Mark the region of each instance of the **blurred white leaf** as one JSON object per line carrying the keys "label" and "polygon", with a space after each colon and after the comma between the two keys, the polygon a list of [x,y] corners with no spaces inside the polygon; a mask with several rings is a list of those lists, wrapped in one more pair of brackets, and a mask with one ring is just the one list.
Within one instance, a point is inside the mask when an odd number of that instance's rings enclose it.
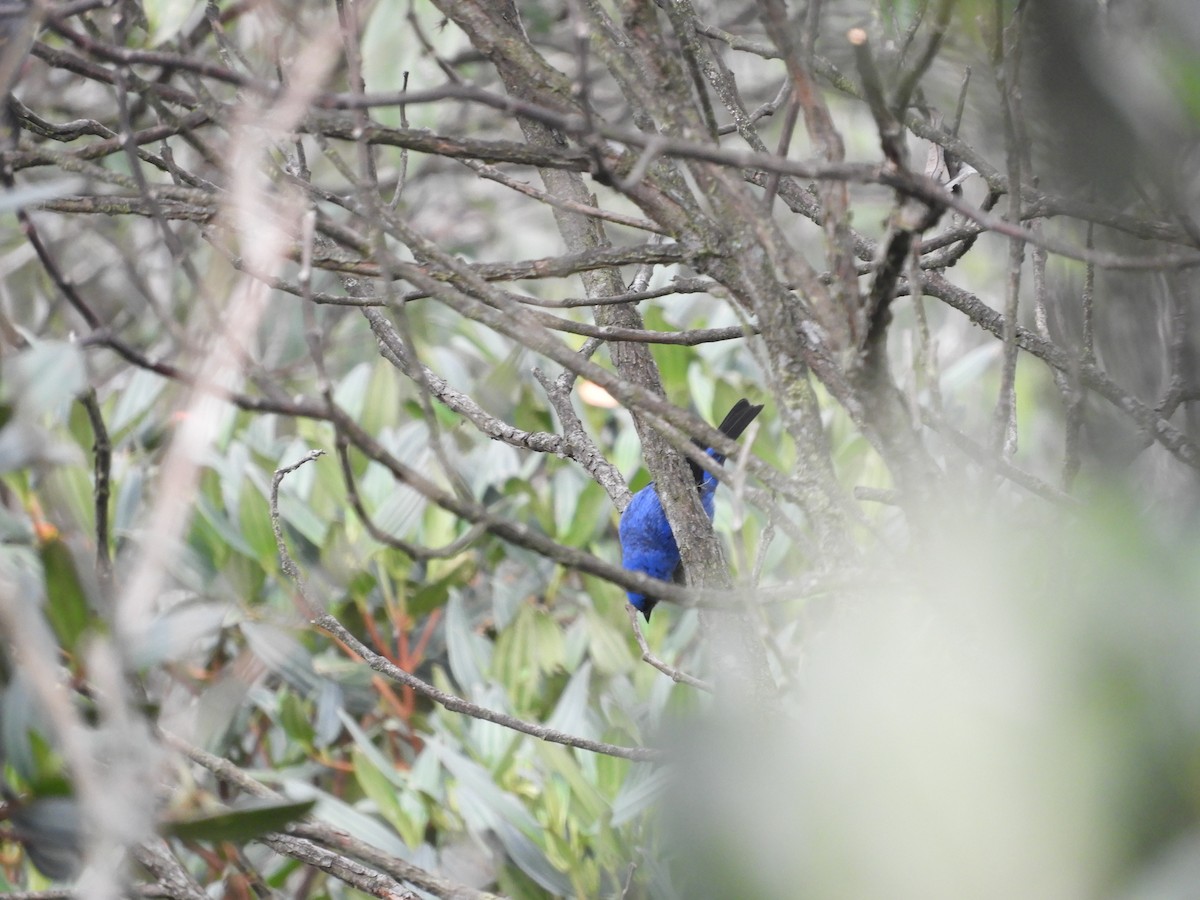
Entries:
{"label": "blurred white leaf", "polygon": [[151,45],[157,46],[174,38],[188,25],[191,18],[202,15],[205,0],[143,0],[142,5],[148,23]]}

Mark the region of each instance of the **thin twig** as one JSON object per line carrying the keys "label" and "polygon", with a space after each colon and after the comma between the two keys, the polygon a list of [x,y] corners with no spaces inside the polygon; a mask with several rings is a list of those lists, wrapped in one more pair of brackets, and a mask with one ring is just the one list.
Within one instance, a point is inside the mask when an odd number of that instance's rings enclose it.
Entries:
{"label": "thin twig", "polygon": [[653,654],[645,638],[638,620],[639,611],[630,604],[626,604],[625,608],[631,623],[631,627],[642,654],[641,659],[670,678],[677,683],[683,683],[711,694],[716,693],[713,685],[667,664]]}
{"label": "thin twig", "polygon": [[394,665],[391,661],[369,649],[332,616],[326,614],[315,618],[314,623],[344,644],[348,650],[360,657],[371,669],[400,684],[405,685],[449,710],[482,720],[491,722],[521,733],[546,741],[606,755],[642,762],[656,761],[665,758],[662,751],[651,748],[621,746],[571,735],[556,729],[530,722],[484,707],[443,691]]}

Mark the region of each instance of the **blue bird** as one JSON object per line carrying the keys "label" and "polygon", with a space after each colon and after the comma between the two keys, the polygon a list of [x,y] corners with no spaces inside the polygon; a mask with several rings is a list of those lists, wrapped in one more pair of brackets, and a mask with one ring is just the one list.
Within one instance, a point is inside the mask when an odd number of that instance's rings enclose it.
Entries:
{"label": "blue bird", "polygon": [[[624,568],[666,581],[674,579],[680,567],[680,554],[654,483],[652,482],[635,494],[621,516],[618,529]],[[719,426],[719,431],[735,441],[762,410],[764,406],[751,404],[742,398],[731,409]],[[714,515],[715,492],[718,482],[714,476],[689,459],[703,508],[711,521]],[[627,600],[649,620],[651,613],[658,600],[630,590]],[[719,464],[723,464],[726,456],[709,447],[706,452]]]}

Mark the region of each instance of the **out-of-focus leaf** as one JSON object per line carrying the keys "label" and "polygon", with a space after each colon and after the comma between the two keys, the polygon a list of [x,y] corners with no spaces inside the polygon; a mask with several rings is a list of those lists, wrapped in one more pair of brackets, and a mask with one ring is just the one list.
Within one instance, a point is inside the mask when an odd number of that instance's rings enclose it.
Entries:
{"label": "out-of-focus leaf", "polygon": [[116,436],[136,422],[147,412],[162,393],[169,381],[158,374],[146,369],[134,369],[118,396],[112,413],[108,418],[107,427],[111,436]]}
{"label": "out-of-focus leaf", "polygon": [[390,781],[387,773],[382,771],[357,746],[351,754],[355,778],[364,792],[374,803],[382,817],[388,821],[408,844],[415,845],[419,844],[424,830],[425,822],[414,822],[401,803],[397,789]]}
{"label": "out-of-focus leaf", "polygon": [[374,673],[359,661],[342,658],[318,657],[313,658],[314,670],[323,678],[334,681],[342,692],[342,706],[339,714],[364,715],[374,710],[377,697],[377,692],[372,683]]}
{"label": "out-of-focus leaf", "polygon": [[304,646],[284,632],[273,626],[250,622],[242,622],[239,626],[251,650],[268,668],[296,690],[307,696],[319,689],[321,679],[313,670],[310,654]]}
{"label": "out-of-focus leaf", "polygon": [[309,717],[305,702],[293,692],[285,689],[280,692],[279,699],[279,723],[288,737],[289,741],[302,747],[311,747],[314,741],[315,731]]}
{"label": "out-of-focus leaf", "polygon": [[314,815],[324,823],[366,842],[386,853],[411,861],[414,853],[397,836],[394,831],[372,816],[367,815],[328,793],[314,787],[307,782],[284,780],[284,791],[289,797],[316,800]]}
{"label": "out-of-focus leaf", "polygon": [[534,607],[527,605],[522,607],[512,625],[498,634],[495,644],[493,671],[497,679],[512,692],[518,706],[526,706],[531,702],[540,681],[540,670],[534,655],[533,642],[533,625]]}
{"label": "out-of-focus leaf", "polygon": [[527,875],[545,889],[558,896],[570,896],[573,892],[570,880],[549,862],[545,853],[524,834],[507,821],[501,821],[496,828],[496,833],[512,861]]}
{"label": "out-of-focus leaf", "polygon": [[94,528],[94,497],[92,467],[80,458],[65,464],[59,464],[43,475],[39,492],[48,508],[58,509],[65,520],[73,523],[82,531],[90,533]]}
{"label": "out-of-focus leaf", "polygon": [[941,381],[942,390],[949,398],[965,387],[977,385],[982,376],[995,366],[1002,351],[1002,345],[995,343],[988,343],[976,347],[964,354],[943,370]]}
{"label": "out-of-focus leaf", "polygon": [[69,405],[86,387],[86,370],[79,346],[64,341],[36,340],[30,342],[29,346],[5,359],[3,366],[3,394],[6,399],[17,404],[23,412],[36,416],[50,413],[63,418]]}
{"label": "out-of-focus leaf", "polygon": [[[521,734],[499,724],[473,718],[469,720],[468,737],[464,742],[464,746],[469,749],[473,757],[491,768],[499,766],[509,757],[515,744],[522,739]],[[481,705],[499,712],[511,714],[511,705],[503,688],[497,684],[491,684],[482,692],[477,693],[476,699]]]}
{"label": "out-of-focus leaf", "polygon": [[392,790],[403,788],[405,784],[404,780],[391,763],[375,745],[354,719],[343,711],[341,715],[342,723],[350,734],[356,746],[357,751],[365,757],[375,769],[381,773],[391,782]]}
{"label": "out-of-focus leaf", "polygon": [[641,464],[641,447],[635,430],[629,426],[620,430],[611,452],[612,463],[625,475],[631,489],[636,489],[646,482],[641,482],[635,486],[634,479]]}
{"label": "out-of-focus leaf", "polygon": [[618,631],[608,620],[590,610],[586,616],[588,622],[589,648],[591,657],[600,672],[607,675],[620,674],[629,671],[633,664],[634,658],[630,651],[627,640],[623,632]]}
{"label": "out-of-focus leaf", "polygon": [[491,580],[492,610],[497,630],[504,630],[527,605],[529,600],[539,596],[544,592],[554,570],[554,565],[542,557],[512,546],[493,569]]}
{"label": "out-of-focus leaf", "polygon": [[[587,814],[586,825],[597,820],[608,811],[609,806],[594,784],[586,777],[572,750],[562,746],[540,741],[536,746],[538,754],[550,769],[560,775],[569,787],[575,802],[583,806]],[[595,754],[599,757],[605,754]]]}
{"label": "out-of-focus leaf", "polygon": [[459,592],[452,592],[446,607],[445,631],[450,669],[461,689],[469,696],[477,686],[486,682],[483,673],[489,666],[490,644],[476,635],[465,614],[465,608]]}
{"label": "out-of-focus leaf", "polygon": [[[393,489],[371,514],[377,527],[387,534],[402,538],[409,537],[417,524],[428,502],[424,496],[417,491],[405,485],[393,481]],[[421,460],[421,466],[425,465],[425,460]]]}
{"label": "out-of-focus leaf", "polygon": [[207,463],[217,478],[205,478],[205,493],[212,496],[219,495],[221,506],[228,517],[234,521],[239,517],[244,489],[244,481],[253,470],[251,450],[240,438],[229,441],[222,454],[216,447],[210,448],[207,457]]}
{"label": "out-of-focus leaf", "polygon": [[430,820],[429,810],[422,798],[413,792],[405,789],[397,795],[397,802],[400,808],[400,821],[403,826],[399,830],[402,838],[413,847],[420,847]]}
{"label": "out-of-focus leaf", "polygon": [[344,410],[352,418],[357,419],[361,418],[367,395],[367,391],[372,369],[370,363],[362,362],[355,366],[336,386],[334,392],[334,402]]}
{"label": "out-of-focus leaf", "polygon": [[91,617],[88,593],[84,585],[72,551],[61,538],[54,537],[41,542],[39,549],[45,580],[46,601],[44,606],[46,617],[63,647],[73,652],[81,635],[86,630]]}
{"label": "out-of-focus leaf", "polygon": [[273,566],[277,558],[277,550],[267,499],[254,484],[251,478],[244,481],[238,506],[241,531],[247,542],[254,550],[254,559],[268,566]]}
{"label": "out-of-focus leaf", "polygon": [[589,700],[592,666],[586,663],[574,673],[560,696],[554,712],[545,724],[550,727],[581,737],[591,737],[593,733],[590,723],[591,716]]}
{"label": "out-of-focus leaf", "polygon": [[115,533],[120,534],[133,528],[141,511],[143,499],[144,468],[130,466],[116,486],[116,499],[112,520],[112,528]]}
{"label": "out-of-focus leaf", "polygon": [[0,429],[0,473],[11,472],[39,463],[54,465],[66,464],[80,461],[82,457],[77,446],[66,441],[57,440],[50,432],[23,416],[13,418]]}
{"label": "out-of-focus leaf", "polygon": [[[437,79],[441,74],[432,60],[443,56],[452,57],[466,46],[465,34],[459,29],[437,27],[440,19],[435,7],[416,4],[411,11],[432,48],[425,50],[416,39],[417,29],[404,17],[390,14],[386,7],[375,6],[362,36],[363,75],[368,91],[396,90],[403,81],[404,75],[411,73],[412,84],[423,83],[425,79]],[[436,110],[415,106],[407,114],[412,127],[434,128],[438,120]],[[399,110],[381,108],[378,113],[382,123],[396,127],[401,124]]]}
{"label": "out-of-focus leaf", "polygon": [[164,834],[186,840],[229,841],[237,843],[251,840],[266,833],[280,830],[292,822],[308,814],[314,808],[315,800],[294,801],[290,800],[256,800],[238,808],[166,823],[163,827]]}
{"label": "out-of-focus leaf", "polygon": [[234,727],[239,717],[244,715],[247,696],[253,685],[236,672],[227,672],[201,694],[196,702],[194,712],[195,724],[195,736],[197,743],[208,746],[217,746]]}
{"label": "out-of-focus leaf", "polygon": [[[413,533],[428,502],[421,493],[397,480],[388,470],[376,463],[371,463],[359,484],[359,493],[378,528],[399,538]],[[410,422],[410,424],[383,436],[383,443],[400,461],[422,473],[430,473],[433,465],[433,456],[428,443],[428,431],[423,422]]]}
{"label": "out-of-focus leaf", "polygon": [[[3,578],[18,597],[33,602],[40,601],[44,595],[44,569],[38,553],[34,548],[23,543],[0,543],[0,578]],[[25,531],[19,531],[23,522],[14,518],[6,519],[6,524],[14,529],[13,541],[34,540],[28,521],[24,521]]]}
{"label": "out-of-focus leaf", "polygon": [[436,751],[426,747],[418,756],[408,774],[408,782],[411,789],[415,791],[420,791],[438,803],[445,802],[444,782],[441,765]]}
{"label": "out-of-focus leaf", "polygon": [[559,623],[542,608],[531,607],[530,624],[530,641],[529,650],[536,665],[541,672],[548,674],[560,671],[564,665],[565,655],[564,637]]}
{"label": "out-of-focus leaf", "polygon": [[[28,516],[22,511],[10,509],[4,505],[0,505],[0,574],[13,577],[14,573],[9,568],[10,564],[15,563],[15,559],[4,559],[4,554],[20,548],[16,545],[32,544],[34,535],[32,524]],[[36,565],[30,571],[36,573]]]}
{"label": "out-of-focus leaf", "polygon": [[436,578],[422,582],[416,591],[408,600],[407,611],[412,617],[421,617],[446,603],[452,589],[465,583],[475,571],[475,561],[467,555],[454,560],[451,567],[445,570]]}
{"label": "out-of-focus leaf", "polygon": [[11,766],[17,775],[27,784],[35,782],[41,774],[38,757],[32,739],[34,735],[47,729],[48,725],[24,676],[19,673],[5,687],[0,697],[0,760]]}
{"label": "out-of-focus leaf", "polygon": [[544,853],[529,837],[529,833],[539,833],[540,829],[524,807],[513,797],[498,787],[486,771],[472,761],[444,745],[439,745],[437,752],[440,760],[455,778],[460,811],[477,828],[486,828],[495,832],[511,859],[521,870],[545,889],[562,896],[572,893],[569,880],[549,863]]}
{"label": "out-of-focus leaf", "polygon": [[[396,479],[394,475],[380,464],[370,463],[359,482],[358,491],[378,528],[399,538],[411,535],[427,505],[426,497]],[[422,473],[429,473],[433,467],[433,458],[430,450],[428,430],[423,422],[413,422],[381,436],[381,441],[389,451],[405,464]]]}
{"label": "out-of-focus leaf", "polygon": [[82,837],[80,827],[81,817],[77,802],[71,797],[45,797],[33,800],[17,809],[11,817],[15,834],[21,841],[30,860],[36,868],[49,878],[58,881],[71,881],[78,873],[82,864]]}
{"label": "out-of-focus leaf", "polygon": [[138,635],[133,639],[130,655],[135,664],[140,667],[148,667],[169,660],[175,661],[185,657],[196,648],[197,644],[212,640],[216,637],[227,614],[226,609],[218,604],[184,601],[158,616]]}
{"label": "out-of-focus leaf", "polygon": [[594,754],[594,762],[595,773],[594,788],[605,798],[612,799],[618,795],[628,776],[632,764],[627,760],[605,754]]}
{"label": "out-of-focus leaf", "polygon": [[6,189],[0,195],[0,213],[7,213],[42,202],[78,193],[85,185],[84,179],[69,176],[42,183],[21,185]]}
{"label": "out-of-focus leaf", "polygon": [[606,492],[596,482],[588,480],[579,496],[577,506],[570,525],[562,539],[567,546],[584,546],[596,535],[601,534],[610,526],[614,509]]}
{"label": "out-of-focus leaf", "polygon": [[210,526],[224,544],[230,548],[252,559],[256,558],[255,549],[244,539],[239,530],[235,529],[223,512],[218,510],[207,497],[202,494],[197,497],[196,508],[206,523]]}
{"label": "out-of-focus leaf", "polygon": [[529,834],[540,833],[540,829],[524,807],[511,795],[501,789],[484,769],[449,747],[440,744],[437,751],[442,763],[455,778],[460,811],[476,829],[487,828],[496,833],[510,858],[526,874],[544,888],[559,895],[568,895],[571,891],[569,880],[548,861],[544,852],[530,839]]}
{"label": "out-of-focus leaf", "polygon": [[[488,810],[487,818],[493,826],[497,820],[505,820],[524,830],[536,832],[538,828],[536,821],[519,801],[496,784],[491,775],[480,765],[449,746],[439,743],[435,747],[439,760],[454,778],[460,791],[466,790]],[[426,746],[435,746],[432,742]]]}
{"label": "out-of-focus leaf", "polygon": [[564,637],[564,668],[568,671],[577,670],[582,663],[588,648],[590,637],[587,632],[587,620],[583,617],[579,617],[566,626]]}
{"label": "out-of-focus leaf", "polygon": [[315,732],[314,739],[317,746],[327,747],[334,742],[340,733],[342,728],[341,715],[345,697],[340,685],[330,679],[320,679],[315,706]]}
{"label": "out-of-focus leaf", "polygon": [[[281,458],[285,466],[304,454],[305,449],[290,457],[278,457],[278,449],[279,439],[277,433],[278,419],[273,416],[252,417],[247,425],[239,430],[238,437],[256,456],[266,459]],[[293,480],[300,472],[290,474],[288,481]]]}
{"label": "out-of-focus leaf", "polygon": [[553,497],[556,534],[561,536],[571,531],[575,523],[575,519],[579,512],[579,500],[583,487],[583,482],[580,472],[562,467],[554,474],[551,489]]}
{"label": "out-of-focus leaf", "polygon": [[612,825],[619,825],[631,820],[647,809],[661,795],[669,780],[668,769],[660,767],[641,766],[633,769],[623,788],[612,804]]}
{"label": "out-of-focus leaf", "polygon": [[364,406],[360,417],[362,427],[373,434],[379,434],[386,428],[394,426],[398,421],[401,414],[401,387],[402,379],[396,377],[396,371],[392,365],[381,358],[376,360],[371,370],[367,388],[367,396],[369,400]]}
{"label": "out-of-focus leaf", "polygon": [[320,547],[325,541],[329,528],[329,521],[317,515],[309,504],[292,493],[281,489],[279,500],[279,509],[282,520],[315,546]]}
{"label": "out-of-focus leaf", "polygon": [[205,0],[143,0],[142,7],[146,14],[151,45],[156,46],[172,39],[180,33],[190,18],[201,13]]}
{"label": "out-of-focus leaf", "polygon": [[478,497],[482,497],[489,487],[499,490],[512,478],[520,477],[526,465],[530,460],[528,456],[507,445],[492,442],[475,448],[466,462],[467,476],[473,492]]}
{"label": "out-of-focus leaf", "polygon": [[695,409],[700,416],[707,419],[714,424],[719,422],[726,410],[714,409],[715,387],[711,373],[704,364],[697,361],[689,365],[687,372],[688,392]]}
{"label": "out-of-focus leaf", "polygon": [[[670,399],[686,408],[688,404],[687,386],[687,371],[695,353],[691,348],[672,345],[651,345],[651,350],[658,364],[664,387]],[[650,306],[645,313],[645,328],[653,330],[674,330],[674,326],[667,321],[660,306]]]}

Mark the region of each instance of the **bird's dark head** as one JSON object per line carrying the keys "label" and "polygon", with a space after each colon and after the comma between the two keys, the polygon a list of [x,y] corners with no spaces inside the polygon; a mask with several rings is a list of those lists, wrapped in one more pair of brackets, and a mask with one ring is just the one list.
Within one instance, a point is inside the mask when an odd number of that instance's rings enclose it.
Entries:
{"label": "bird's dark head", "polygon": [[648,623],[653,608],[657,605],[658,600],[653,598],[649,598],[642,594],[633,592],[628,592],[628,601],[633,607],[642,613]]}

